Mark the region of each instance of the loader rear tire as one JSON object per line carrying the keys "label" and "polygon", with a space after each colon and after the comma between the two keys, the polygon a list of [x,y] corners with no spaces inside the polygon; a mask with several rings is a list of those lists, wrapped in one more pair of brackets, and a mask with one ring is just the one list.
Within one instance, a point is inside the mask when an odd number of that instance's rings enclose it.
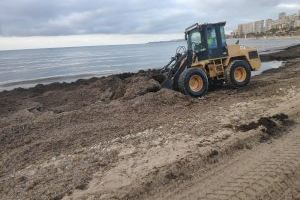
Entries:
{"label": "loader rear tire", "polygon": [[251,77],[251,68],[247,61],[241,60],[234,60],[225,71],[226,80],[229,85],[234,87],[236,88],[245,86],[248,84],[249,84]]}
{"label": "loader rear tire", "polygon": [[179,89],[183,94],[192,96],[193,97],[201,97],[205,95],[207,93],[209,84],[208,78],[206,74],[202,69],[196,68],[189,68],[184,71],[181,74],[179,78],[178,83]]}

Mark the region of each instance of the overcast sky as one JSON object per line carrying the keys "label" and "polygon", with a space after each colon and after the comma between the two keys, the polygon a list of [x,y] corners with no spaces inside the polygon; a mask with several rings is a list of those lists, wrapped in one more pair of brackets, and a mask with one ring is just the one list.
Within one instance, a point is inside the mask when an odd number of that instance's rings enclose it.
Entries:
{"label": "overcast sky", "polygon": [[299,0],[0,0],[0,49],[32,48],[60,46],[71,46],[113,44],[139,43],[155,40],[165,40],[183,37],[184,28],[196,22],[208,22],[227,21],[227,33],[236,28],[236,24],[267,18],[277,18],[278,13],[282,11],[289,13],[297,13],[300,8],[300,4]]}

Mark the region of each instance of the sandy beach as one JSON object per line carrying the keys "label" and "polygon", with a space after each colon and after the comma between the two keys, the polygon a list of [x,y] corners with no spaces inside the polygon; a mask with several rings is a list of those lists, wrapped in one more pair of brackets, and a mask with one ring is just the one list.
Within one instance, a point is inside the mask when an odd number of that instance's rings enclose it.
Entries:
{"label": "sandy beach", "polygon": [[[207,96],[197,99],[186,96],[178,92],[160,88],[163,77],[155,70],[143,71],[77,81],[72,83],[55,83],[48,85],[41,85],[28,89],[21,88],[0,92],[0,199],[6,200],[13,199],[185,199],[220,199],[225,195],[232,195],[230,199],[239,195],[264,199],[296,199],[300,197],[300,111],[300,45],[286,48],[282,51],[260,56],[264,62],[276,60],[286,61],[282,67],[269,70],[253,78],[247,87],[239,89],[227,87],[211,88]],[[244,184],[241,177],[246,175],[250,176]],[[272,169],[275,165],[274,171],[260,170],[259,165],[263,169]],[[245,184],[249,191],[238,187]],[[276,170],[276,166],[285,166]],[[225,186],[229,187],[228,193]]]}

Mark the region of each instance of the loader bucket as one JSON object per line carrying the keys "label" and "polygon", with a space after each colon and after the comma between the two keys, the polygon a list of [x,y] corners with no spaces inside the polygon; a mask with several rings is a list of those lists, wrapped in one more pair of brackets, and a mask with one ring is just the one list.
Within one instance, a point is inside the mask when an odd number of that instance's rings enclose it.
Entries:
{"label": "loader bucket", "polygon": [[162,88],[173,89],[173,80],[172,79],[168,79],[168,78],[161,84]]}

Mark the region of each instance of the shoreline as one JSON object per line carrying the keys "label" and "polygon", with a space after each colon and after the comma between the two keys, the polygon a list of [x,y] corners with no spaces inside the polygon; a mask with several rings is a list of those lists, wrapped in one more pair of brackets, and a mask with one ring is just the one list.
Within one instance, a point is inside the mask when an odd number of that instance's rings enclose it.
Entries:
{"label": "shoreline", "polygon": [[298,36],[274,36],[258,37],[254,37],[240,38],[242,37],[234,38],[227,38],[230,39],[300,39],[300,35]]}
{"label": "shoreline", "polygon": [[296,45],[289,46],[281,49],[279,49],[279,51],[272,52],[270,53],[262,54],[260,55],[261,59],[262,62],[275,61],[285,61],[291,59],[299,58],[300,57],[300,53],[299,48],[300,48],[300,44],[296,44]]}
{"label": "shoreline", "polygon": [[[46,87],[50,85],[68,85],[68,84],[72,85],[76,85],[77,83],[82,81],[87,82],[90,80],[98,79],[104,77],[117,76],[122,76],[122,74],[139,74],[139,72],[124,72],[126,73],[114,74],[82,74],[66,76],[49,77],[37,79],[30,80],[26,80],[4,83],[0,87],[0,92],[10,91],[17,90],[21,90],[32,89],[36,87]],[[298,54],[289,50],[290,49],[297,49],[300,45],[300,44],[295,44],[297,45],[286,46],[270,49],[263,51],[260,55],[262,62],[281,61],[285,61],[286,59],[290,59],[294,58],[298,56]],[[146,71],[157,71],[160,69],[148,69],[144,70],[139,70],[143,73]],[[287,54],[283,53],[288,50],[290,52]],[[45,81],[47,83],[38,83],[41,81]],[[79,79],[73,79],[77,77]],[[58,81],[52,81],[56,79]]]}

